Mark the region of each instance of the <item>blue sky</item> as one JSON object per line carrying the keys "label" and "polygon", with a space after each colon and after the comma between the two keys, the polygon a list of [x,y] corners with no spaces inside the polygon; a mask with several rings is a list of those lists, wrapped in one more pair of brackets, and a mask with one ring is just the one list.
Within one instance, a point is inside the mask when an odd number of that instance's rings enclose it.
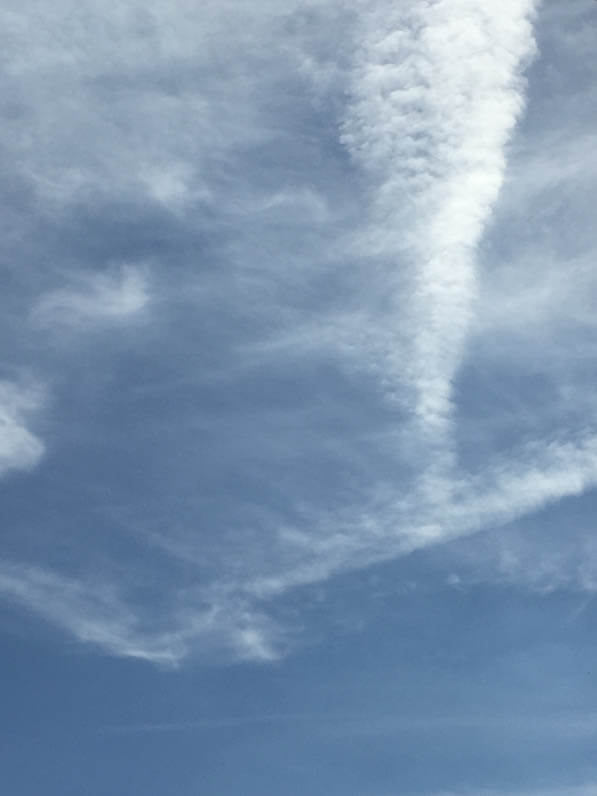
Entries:
{"label": "blue sky", "polygon": [[443,0],[269,0],[6,2],[2,10],[2,252],[0,414],[2,771],[11,795],[316,794],[351,796],[591,796],[597,792],[597,698],[594,629],[597,611],[595,320],[597,238],[596,7],[591,1]]}

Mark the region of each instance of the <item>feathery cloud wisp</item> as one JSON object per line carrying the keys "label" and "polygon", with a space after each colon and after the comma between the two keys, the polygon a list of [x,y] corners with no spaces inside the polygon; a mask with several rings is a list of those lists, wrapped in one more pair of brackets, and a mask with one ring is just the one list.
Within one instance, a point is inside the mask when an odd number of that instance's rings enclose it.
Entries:
{"label": "feathery cloud wisp", "polygon": [[44,327],[81,328],[114,324],[125,321],[140,312],[149,302],[149,293],[147,277],[143,269],[127,265],[122,267],[119,273],[94,275],[83,279],[80,286],[54,290],[42,296],[33,310],[32,319],[35,324]]}

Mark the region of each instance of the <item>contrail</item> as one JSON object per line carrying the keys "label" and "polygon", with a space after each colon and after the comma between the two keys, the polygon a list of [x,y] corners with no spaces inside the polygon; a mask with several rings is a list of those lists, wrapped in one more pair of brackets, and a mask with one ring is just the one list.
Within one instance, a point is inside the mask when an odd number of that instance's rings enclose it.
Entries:
{"label": "contrail", "polygon": [[476,0],[439,0],[431,2],[365,4],[363,15],[363,42],[352,82],[352,101],[346,116],[343,140],[373,182],[373,243],[409,270],[411,289],[406,309],[396,296],[396,311],[400,318],[400,340],[407,323],[407,348],[397,342],[387,361],[388,379],[410,388],[419,432],[435,441],[448,435],[452,410],[452,381],[460,364],[476,298],[476,249],[504,178],[506,144],[525,104],[523,69],[535,51],[531,20],[536,4],[533,0],[480,3]]}

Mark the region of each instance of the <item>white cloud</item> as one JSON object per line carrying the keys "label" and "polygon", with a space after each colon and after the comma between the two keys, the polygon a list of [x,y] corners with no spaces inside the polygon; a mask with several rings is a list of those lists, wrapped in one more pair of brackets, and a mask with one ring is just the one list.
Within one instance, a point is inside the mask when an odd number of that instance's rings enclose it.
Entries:
{"label": "white cloud", "polygon": [[150,296],[147,276],[145,270],[137,266],[125,265],[118,272],[80,276],[76,280],[76,285],[51,291],[41,297],[32,311],[32,321],[40,327],[79,328],[116,324],[125,321],[138,314],[148,304]]}
{"label": "white cloud", "polygon": [[39,408],[42,397],[41,390],[28,387],[23,387],[10,382],[2,381],[0,385],[0,477],[13,470],[29,470],[37,465],[44,453],[44,444],[38,437],[27,428],[26,416]]}
{"label": "white cloud", "polygon": [[[263,56],[263,30],[270,30],[276,19],[292,12],[298,2],[279,4],[264,0],[250,4],[208,0],[197,6],[178,0],[167,3],[130,0],[117,4],[88,0],[78,3],[61,0],[50,11],[41,4],[7,5],[0,12],[1,45],[8,62],[6,74],[11,98],[19,113],[7,121],[7,142],[42,201],[53,209],[71,206],[90,197],[150,199],[175,212],[209,196],[206,174],[217,163],[223,163],[233,147],[270,139],[276,132],[260,122],[252,64]],[[234,31],[228,21],[235,17]]]}
{"label": "white cloud", "polygon": [[[485,281],[479,309],[481,321],[474,325],[478,287],[477,248],[504,179],[508,140],[525,103],[522,70],[534,52],[531,0],[480,3],[476,0],[360,4],[354,36],[361,42],[352,73],[342,137],[366,178],[370,213],[365,233],[345,234],[343,255],[357,239],[366,262],[379,262],[357,308],[342,305],[312,325],[291,307],[292,323],[258,342],[241,334],[238,347],[248,371],[269,354],[290,360],[319,348],[350,350],[354,361],[388,394],[396,394],[406,411],[378,433],[391,461],[373,487],[357,483],[344,509],[323,514],[301,504],[297,524],[269,522],[258,527],[226,528],[208,552],[193,519],[179,534],[168,516],[159,531],[143,536],[177,564],[207,572],[204,585],[177,588],[168,580],[160,620],[123,588],[9,563],[0,566],[0,587],[7,596],[73,633],[82,642],[98,645],[111,653],[173,664],[200,646],[242,659],[271,660],[280,654],[287,639],[267,614],[267,601],[296,587],[511,521],[597,485],[597,444],[591,415],[582,433],[509,448],[470,474],[456,459],[453,383],[472,333],[483,338],[517,328],[517,317],[525,314],[534,328],[554,330],[553,309],[563,296],[578,308],[578,294],[559,273],[548,275],[538,297],[534,277],[542,264],[533,264],[529,287],[507,273]],[[30,112],[42,144],[20,139],[17,148],[40,195],[66,207],[91,190],[113,199],[128,190],[184,214],[192,200],[214,198],[200,173],[207,163],[221,164],[232,151],[271,140],[279,133],[263,110],[261,93],[233,60],[235,46],[226,38],[231,80],[206,69],[209,37],[226,36],[227,5],[207,4],[200,14],[177,2],[172,8],[132,3],[111,12],[88,53],[89,25],[100,11],[87,2],[85,15],[74,9],[63,49],[48,45],[42,25],[35,28],[36,73],[47,66],[53,86],[62,86],[57,112],[40,86],[43,101]],[[40,328],[74,331],[118,325],[138,317],[151,299],[148,276],[143,267],[127,265],[116,271],[70,275],[68,283],[40,296],[30,318]],[[298,178],[294,184],[233,187],[226,225],[249,213],[259,239],[261,216],[274,226],[290,217],[321,228],[333,218],[331,198]],[[6,468],[32,466],[44,450],[21,421],[26,407],[6,401]],[[266,241],[257,253],[267,264],[249,262],[241,277],[269,284],[283,254]],[[238,43],[244,58],[256,57],[263,32],[251,15]],[[540,164],[529,163],[521,193],[546,190]],[[30,65],[15,48],[10,76],[27,87]],[[299,449],[310,417],[305,409],[293,440]],[[567,180],[576,168],[571,153],[556,179]],[[16,41],[28,34],[26,24],[12,29]],[[589,259],[575,262],[582,274],[589,272]],[[358,474],[363,477],[369,463],[365,455]],[[244,238],[234,242],[244,258]],[[337,88],[338,76],[323,82]],[[223,282],[236,276],[223,269]],[[265,3],[264,16],[277,14]],[[263,96],[271,88],[264,75]],[[205,73],[207,88],[195,76]],[[588,305],[582,321],[591,323]]]}
{"label": "white cloud", "polygon": [[522,70],[535,51],[531,20],[535,2],[478,3],[473,0],[443,0],[433,3],[364,3],[364,38],[352,85],[353,100],[347,114],[343,139],[371,176],[374,207],[370,245],[411,269],[409,304],[403,307],[396,296],[394,311],[409,323],[411,340],[406,349],[400,345],[403,329],[393,342],[396,352],[388,357],[389,377],[414,387],[414,411],[435,437],[445,431],[451,415],[451,382],[460,363],[476,297],[475,250],[502,184],[505,167],[505,146],[524,104]]}

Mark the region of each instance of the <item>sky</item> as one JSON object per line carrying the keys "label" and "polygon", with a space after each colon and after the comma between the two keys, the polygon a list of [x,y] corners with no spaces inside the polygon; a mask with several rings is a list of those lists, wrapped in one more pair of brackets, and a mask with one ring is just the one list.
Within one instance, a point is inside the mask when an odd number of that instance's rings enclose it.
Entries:
{"label": "sky", "polygon": [[0,11],[2,65],[0,367],[0,763],[9,796],[299,796],[597,796],[597,400],[596,396],[597,206],[597,6],[589,0],[201,0],[55,0],[5,0]]}

